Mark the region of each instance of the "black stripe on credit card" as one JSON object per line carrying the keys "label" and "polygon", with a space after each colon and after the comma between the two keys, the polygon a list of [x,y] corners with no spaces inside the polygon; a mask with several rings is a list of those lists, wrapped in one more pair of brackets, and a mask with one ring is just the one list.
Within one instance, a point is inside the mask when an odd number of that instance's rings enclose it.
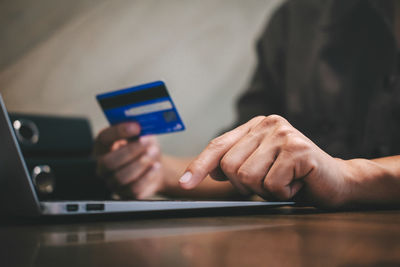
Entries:
{"label": "black stripe on credit card", "polygon": [[108,109],[124,106],[131,104],[147,101],[164,97],[170,97],[164,85],[160,85],[155,87],[126,93],[127,94],[122,94],[101,99],[98,101],[103,110]]}

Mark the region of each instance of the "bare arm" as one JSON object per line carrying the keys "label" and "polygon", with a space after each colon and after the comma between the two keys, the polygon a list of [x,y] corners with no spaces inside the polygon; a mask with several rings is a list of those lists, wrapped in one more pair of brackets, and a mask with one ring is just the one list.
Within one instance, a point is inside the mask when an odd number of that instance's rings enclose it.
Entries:
{"label": "bare arm", "polygon": [[347,163],[349,167],[349,176],[348,181],[350,181],[349,189],[351,190],[347,200],[348,205],[367,205],[372,204],[376,205],[395,204],[400,204],[400,156],[394,156],[390,157],[380,158],[371,160],[359,159],[348,160]]}
{"label": "bare arm", "polygon": [[322,150],[280,116],[273,115],[266,117],[259,116],[231,131],[211,141],[202,153],[190,163],[183,177],[180,181],[182,187],[188,189],[195,188],[206,176],[211,174],[213,178],[227,179],[242,193],[254,193],[264,198],[268,199],[272,197],[284,200],[299,196],[311,201],[314,205],[334,208],[343,207],[379,205],[393,205],[400,204],[400,156],[396,156],[371,160],[363,159],[344,160],[332,157]]}

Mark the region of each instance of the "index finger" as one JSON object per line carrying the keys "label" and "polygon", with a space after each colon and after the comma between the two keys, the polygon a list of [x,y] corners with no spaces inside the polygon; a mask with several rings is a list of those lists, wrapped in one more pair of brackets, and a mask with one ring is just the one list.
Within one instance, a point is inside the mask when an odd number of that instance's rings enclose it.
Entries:
{"label": "index finger", "polygon": [[190,163],[185,172],[179,181],[181,186],[185,189],[191,189],[197,186],[208,174],[219,166],[220,161],[227,151],[236,143],[249,132],[252,126],[258,123],[259,119],[255,118],[231,131],[224,134],[212,140],[204,150]]}
{"label": "index finger", "polygon": [[108,150],[112,146],[114,142],[118,140],[131,138],[140,135],[140,125],[135,122],[128,122],[126,123],[122,123],[115,125],[109,127],[102,130],[98,135],[95,142],[95,150],[98,154]]}

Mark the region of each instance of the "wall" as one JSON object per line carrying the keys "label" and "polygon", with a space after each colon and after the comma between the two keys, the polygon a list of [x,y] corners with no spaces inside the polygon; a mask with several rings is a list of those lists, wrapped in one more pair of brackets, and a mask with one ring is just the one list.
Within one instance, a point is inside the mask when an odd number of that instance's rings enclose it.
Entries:
{"label": "wall", "polygon": [[212,137],[234,120],[233,102],[237,96],[248,84],[255,62],[253,49],[255,40],[275,8],[280,4],[282,0],[212,0],[192,1],[174,0],[164,1],[148,0],[128,1],[84,0],[80,1],[42,0],[32,1],[22,0],[0,2],[0,35],[4,37],[0,45],[0,89],[9,110],[49,114],[86,116],[90,118],[94,133],[108,125],[94,98],[95,94],[160,79],[165,81],[187,127],[185,132],[161,136],[160,141],[165,152],[177,155],[192,155],[200,151]]}

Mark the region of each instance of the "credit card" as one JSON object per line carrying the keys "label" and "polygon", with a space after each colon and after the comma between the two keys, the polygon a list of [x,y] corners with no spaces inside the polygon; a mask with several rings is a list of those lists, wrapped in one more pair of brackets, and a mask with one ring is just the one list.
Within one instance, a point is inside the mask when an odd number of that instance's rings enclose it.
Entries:
{"label": "credit card", "polygon": [[141,127],[141,136],[152,134],[159,134],[183,131],[185,127],[169,94],[164,82],[158,81],[149,83],[96,95],[96,98],[109,122],[112,125],[124,122],[134,121],[139,123]]}

